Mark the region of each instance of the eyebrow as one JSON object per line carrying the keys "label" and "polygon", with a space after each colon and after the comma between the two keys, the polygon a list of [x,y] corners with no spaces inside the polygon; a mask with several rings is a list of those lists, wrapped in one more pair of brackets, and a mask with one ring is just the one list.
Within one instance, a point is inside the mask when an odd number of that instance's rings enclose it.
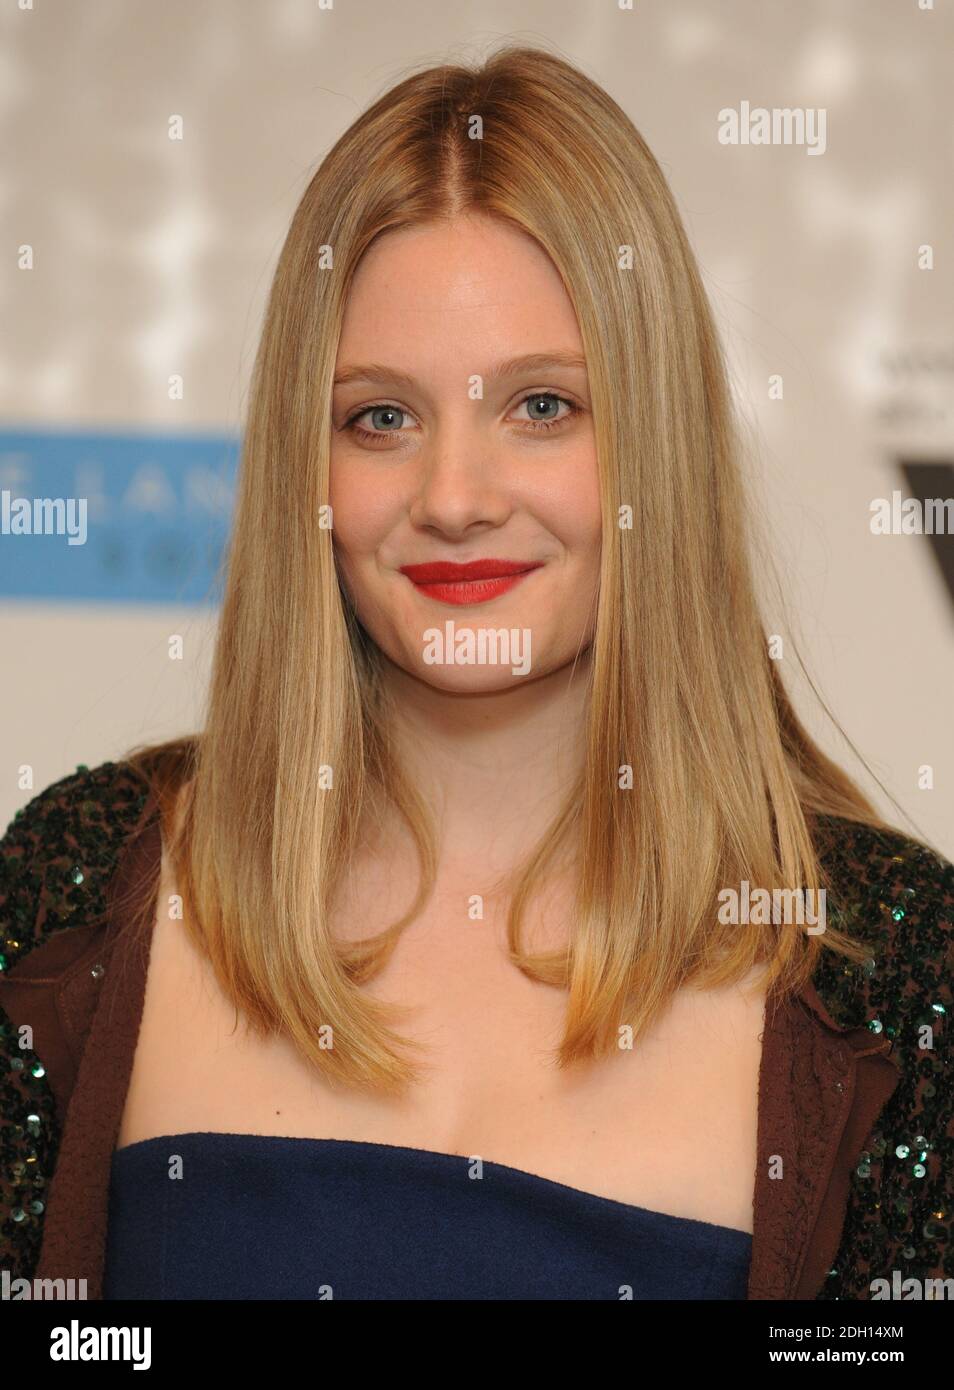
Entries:
{"label": "eyebrow", "polygon": [[[488,372],[483,374],[484,380],[500,380],[530,371],[545,371],[556,368],[567,368],[586,371],[586,359],[575,352],[542,352],[508,358],[497,363]],[[417,384],[412,376],[386,364],[368,363],[342,367],[335,375],[333,386],[340,386],[356,381],[370,382],[377,381],[387,381],[411,390]]]}

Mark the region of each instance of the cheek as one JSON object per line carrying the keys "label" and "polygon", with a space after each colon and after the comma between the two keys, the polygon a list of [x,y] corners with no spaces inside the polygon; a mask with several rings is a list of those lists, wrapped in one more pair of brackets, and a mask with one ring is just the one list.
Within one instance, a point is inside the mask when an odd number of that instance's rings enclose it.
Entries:
{"label": "cheek", "polygon": [[602,540],[602,515],[598,477],[595,460],[589,455],[577,459],[569,466],[553,473],[539,494],[536,512],[541,522],[560,542],[569,558],[578,565],[598,567]]}
{"label": "cheek", "polygon": [[336,550],[344,562],[352,567],[363,559],[372,558],[394,528],[401,513],[401,503],[378,475],[372,480],[359,468],[337,467],[333,463],[329,482],[329,500],[332,508],[333,532]]}

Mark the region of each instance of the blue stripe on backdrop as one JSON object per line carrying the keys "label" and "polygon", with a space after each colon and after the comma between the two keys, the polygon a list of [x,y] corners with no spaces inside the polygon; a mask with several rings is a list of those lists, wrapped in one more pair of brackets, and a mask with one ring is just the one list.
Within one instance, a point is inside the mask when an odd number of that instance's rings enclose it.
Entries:
{"label": "blue stripe on backdrop", "polygon": [[37,599],[201,604],[219,601],[219,568],[230,528],[240,443],[237,437],[214,434],[148,434],[39,430],[0,430],[0,596]]}

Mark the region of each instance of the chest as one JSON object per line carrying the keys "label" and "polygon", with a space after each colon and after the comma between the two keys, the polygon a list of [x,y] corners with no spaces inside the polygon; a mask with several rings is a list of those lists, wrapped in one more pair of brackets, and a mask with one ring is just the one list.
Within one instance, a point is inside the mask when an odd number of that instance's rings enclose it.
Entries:
{"label": "chest", "polygon": [[406,1009],[397,1026],[401,1034],[427,1048],[420,1081],[402,1097],[383,1097],[331,1087],[281,1037],[259,1038],[237,1016],[180,922],[158,920],[154,930],[144,1009],[117,1147],[165,1134],[212,1131],[358,1140],[478,1157],[625,1203],[751,1232],[764,995],[754,987],[679,993],[646,1036],[598,1061],[559,1069],[554,1058],[566,1020],[567,994],[527,978],[508,958],[502,922],[451,926],[439,900],[405,934],[384,970],[364,987],[371,996]]}

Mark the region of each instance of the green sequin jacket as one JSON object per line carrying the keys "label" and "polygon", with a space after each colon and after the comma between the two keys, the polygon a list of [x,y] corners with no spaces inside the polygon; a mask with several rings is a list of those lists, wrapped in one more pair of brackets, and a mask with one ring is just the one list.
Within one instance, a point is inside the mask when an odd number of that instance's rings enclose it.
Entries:
{"label": "green sequin jacket", "polygon": [[[954,898],[954,866],[898,832],[887,833],[833,818],[819,818],[813,833],[829,878],[828,917],[869,942],[871,957],[857,966],[825,951],[812,981],[800,995],[767,1001],[759,1082],[758,1164],[754,1182],[750,1299],[870,1299],[874,1279],[954,1277],[954,1138],[951,1031]],[[126,763],[106,763],[91,770],[83,767],[44,790],[16,815],[0,845],[0,1269],[14,1278],[86,1279],[89,1298],[101,1298],[111,1158],[124,1108],[143,1005],[151,933],[130,928],[129,903],[136,892],[156,895],[161,848],[157,806],[134,770]]]}

